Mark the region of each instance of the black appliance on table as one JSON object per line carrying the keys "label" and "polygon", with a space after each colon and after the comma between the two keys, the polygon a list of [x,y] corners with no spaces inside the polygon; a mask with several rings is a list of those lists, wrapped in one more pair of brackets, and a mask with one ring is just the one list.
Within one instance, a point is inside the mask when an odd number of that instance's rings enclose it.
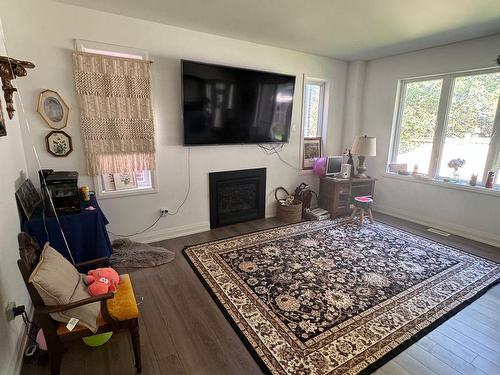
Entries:
{"label": "black appliance on table", "polygon": [[67,214],[80,212],[80,201],[78,185],[78,172],[74,171],[64,171],[43,170],[39,171],[40,183],[42,190],[42,194],[44,198],[44,206],[47,213],[53,214],[53,210],[47,195],[47,190],[50,194],[57,214]]}

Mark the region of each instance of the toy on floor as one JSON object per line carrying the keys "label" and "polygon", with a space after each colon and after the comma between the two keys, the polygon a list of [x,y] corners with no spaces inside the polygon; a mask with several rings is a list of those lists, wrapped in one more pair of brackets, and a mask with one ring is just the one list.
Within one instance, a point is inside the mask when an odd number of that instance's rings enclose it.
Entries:
{"label": "toy on floor", "polygon": [[109,292],[116,292],[117,288],[116,286],[120,283],[120,278],[117,272],[111,267],[105,268],[98,268],[94,270],[89,271],[87,275],[84,278],[85,283],[88,285],[88,291],[91,296],[96,296],[108,293]]}

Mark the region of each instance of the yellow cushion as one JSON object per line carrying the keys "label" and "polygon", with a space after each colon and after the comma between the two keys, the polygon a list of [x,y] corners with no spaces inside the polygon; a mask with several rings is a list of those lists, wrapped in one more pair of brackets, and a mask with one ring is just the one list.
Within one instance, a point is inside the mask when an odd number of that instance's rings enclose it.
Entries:
{"label": "yellow cushion", "polygon": [[120,275],[120,282],[117,287],[117,291],[112,299],[106,301],[109,314],[114,320],[123,321],[130,319],[137,318],[139,314],[137,305],[130,277],[128,274]]}
{"label": "yellow cushion", "polygon": [[[117,291],[112,299],[106,300],[109,315],[114,319],[120,321],[124,321],[130,319],[137,318],[139,313],[130,277],[127,273],[123,275],[120,275],[120,282],[117,287]],[[57,330],[57,335],[63,335],[69,333],[66,327],[66,323],[59,323]],[[100,314],[98,315],[97,322],[97,326],[99,327],[107,323]],[[77,324],[72,332],[80,331],[87,328],[78,324]]]}

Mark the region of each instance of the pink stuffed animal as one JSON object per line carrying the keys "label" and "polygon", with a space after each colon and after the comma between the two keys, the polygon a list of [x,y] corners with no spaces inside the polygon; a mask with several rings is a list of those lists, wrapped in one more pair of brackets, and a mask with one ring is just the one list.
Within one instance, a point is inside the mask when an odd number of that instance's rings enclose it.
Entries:
{"label": "pink stuffed animal", "polygon": [[118,273],[110,267],[105,268],[100,268],[93,270],[89,271],[85,278],[85,282],[88,286],[88,291],[91,296],[96,296],[108,293],[109,292],[116,292],[117,288],[115,287],[119,284],[120,280]]}

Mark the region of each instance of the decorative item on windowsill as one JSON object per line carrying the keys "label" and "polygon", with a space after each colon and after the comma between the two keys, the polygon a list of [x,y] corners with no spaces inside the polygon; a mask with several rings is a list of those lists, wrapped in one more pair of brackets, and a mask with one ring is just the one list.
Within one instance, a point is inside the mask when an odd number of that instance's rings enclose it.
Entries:
{"label": "decorative item on windowsill", "polygon": [[357,136],[355,137],[351,151],[353,155],[358,155],[358,161],[359,161],[357,169],[358,173],[355,178],[369,178],[365,173],[366,172],[365,159],[366,156],[376,156],[376,137],[363,136]]}
{"label": "decorative item on windowsill", "polygon": [[493,184],[495,172],[493,171],[489,171],[488,174],[487,180],[485,186],[487,188],[493,188]]}
{"label": "decorative item on windowsill", "polygon": [[471,186],[475,186],[477,185],[477,181],[478,175],[476,174],[472,174],[470,179],[469,184]]}
{"label": "decorative item on windowsill", "polygon": [[303,145],[303,162],[302,169],[313,169],[314,164],[316,159],[321,157],[322,153],[321,146],[321,137],[314,137],[310,138],[305,138]]}
{"label": "decorative item on windowsill", "polygon": [[13,93],[18,90],[12,86],[12,80],[18,77],[23,77],[27,75],[26,68],[31,69],[35,67],[35,65],[28,61],[23,61],[15,59],[5,56],[0,56],[0,76],[2,83],[2,89],[4,92],[4,96],[6,104],[6,108],[9,118],[12,119],[15,111],[13,99]]}
{"label": "decorative item on windowsill", "polygon": [[[302,221],[302,202],[297,199],[294,195],[289,194],[287,190],[283,187],[278,187],[275,191],[275,198],[277,202],[277,213],[276,218],[281,221],[288,223],[294,223]],[[278,198],[278,192],[283,191],[286,195],[282,198]]]}
{"label": "decorative item on windowsill", "polygon": [[458,182],[460,181],[459,174],[459,169],[467,162],[463,159],[458,158],[454,159],[453,159],[448,162],[448,167],[453,169],[454,170],[453,174],[454,182]]}

